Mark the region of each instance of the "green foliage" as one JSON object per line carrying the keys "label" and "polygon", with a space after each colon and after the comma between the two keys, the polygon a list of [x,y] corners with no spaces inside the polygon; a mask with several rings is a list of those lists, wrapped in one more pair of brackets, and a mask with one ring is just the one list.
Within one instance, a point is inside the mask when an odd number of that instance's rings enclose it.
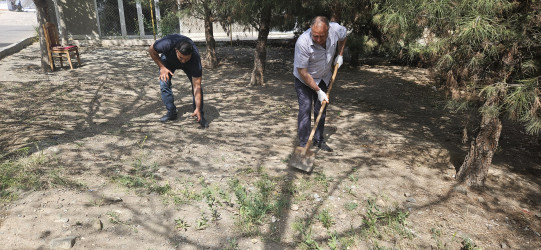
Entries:
{"label": "green foliage", "polygon": [[235,178],[230,182],[230,186],[236,196],[239,206],[240,224],[246,233],[254,233],[258,231],[258,226],[262,224],[265,216],[279,208],[279,203],[275,201],[275,184],[267,175],[263,175],[261,179],[257,180],[255,184],[255,189],[249,190],[242,185],[239,180]]}
{"label": "green foliage", "polygon": [[317,216],[317,218],[322,225],[328,230],[331,226],[335,224],[335,223],[330,213],[327,209],[323,209]]}
{"label": "green foliage", "polygon": [[345,204],[345,206],[346,210],[350,211],[355,210],[358,206],[359,205],[355,202],[349,202]]}
{"label": "green foliage", "polygon": [[113,224],[119,224],[123,221],[120,220],[120,213],[113,211],[108,212],[107,214],[109,218],[109,222]]}
{"label": "green foliage", "polygon": [[293,229],[301,236],[301,240],[299,244],[299,248],[304,249],[323,249],[318,243],[317,241],[313,239],[312,232],[311,227],[310,229],[310,224],[306,222],[299,218],[294,222],[293,227]]}
{"label": "green foliage", "polygon": [[462,245],[461,250],[481,250],[481,248],[477,247],[477,246],[470,238],[466,238],[462,241]]}
{"label": "green foliage", "polygon": [[160,185],[155,178],[155,174],[158,168],[157,164],[149,165],[145,165],[141,159],[136,159],[133,170],[128,173],[130,174],[118,174],[113,176],[112,179],[122,185],[128,188],[133,189],[138,189],[142,188],[147,190],[150,192],[154,192],[163,195],[170,193],[172,189],[169,183],[162,185]]}
{"label": "green foliage", "polygon": [[405,228],[406,224],[406,220],[409,215],[408,212],[400,209],[396,206],[386,208],[382,208],[376,205],[375,199],[372,198],[367,200],[366,209],[366,213],[363,217],[363,233],[367,236],[372,236],[381,237],[384,235],[399,235],[410,239],[412,236],[411,232]]}
{"label": "green foliage", "polygon": [[178,218],[180,219],[175,219],[175,228],[180,229],[178,230],[182,230],[186,232],[190,226],[184,219],[182,219]]}
{"label": "green foliage", "polygon": [[85,186],[80,183],[76,182],[70,180],[64,176],[64,169],[58,159],[44,154],[40,152],[30,155],[30,147],[26,147],[20,149],[8,156],[5,155],[0,158],[0,202],[9,202],[18,198],[18,191],[25,191],[40,190],[52,187],[60,187],[81,188]]}
{"label": "green foliage", "polygon": [[[435,76],[451,91],[453,99],[462,99],[467,102],[481,102],[480,114],[489,117],[500,117],[503,112],[507,112],[510,119],[524,123],[527,132],[533,134],[541,133],[541,116],[539,101],[540,95],[539,80],[541,60],[541,15],[538,1],[525,1],[491,0],[439,1],[419,0],[409,1],[387,0],[374,9],[374,22],[380,27],[387,42],[385,45],[393,55],[408,63],[423,61],[425,65],[433,65]],[[471,98],[478,95],[482,98]],[[491,102],[483,106],[484,102]]]}

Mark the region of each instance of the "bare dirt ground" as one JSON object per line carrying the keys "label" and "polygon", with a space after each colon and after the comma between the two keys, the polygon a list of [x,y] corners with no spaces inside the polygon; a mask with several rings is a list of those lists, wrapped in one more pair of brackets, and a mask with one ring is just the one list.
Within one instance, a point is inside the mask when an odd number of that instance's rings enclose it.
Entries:
{"label": "bare dirt ground", "polygon": [[[0,148],[3,156],[26,147],[32,153],[23,159],[38,164],[48,188],[19,192],[18,198],[0,206],[0,249],[46,249],[65,238],[74,249],[300,249],[304,248],[395,249],[455,249],[476,245],[484,249],[541,249],[541,148],[538,139],[527,136],[506,124],[484,191],[468,190],[457,187],[453,177],[468,148],[462,142],[461,117],[444,110],[444,94],[430,86],[426,70],[365,61],[359,68],[344,66],[339,71],[328,111],[325,135],[334,153],[318,152],[314,173],[307,174],[287,168],[287,160],[296,143],[296,122],[297,102],[292,79],[292,49],[275,47],[269,49],[265,87],[247,87],[252,67],[252,47],[218,47],[221,67],[204,71],[205,112],[211,128],[202,131],[189,116],[191,109],[190,86],[185,76],[178,71],[173,81],[180,119],[166,124],[157,121],[164,112],[157,81],[157,69],[143,47],[125,48],[84,47],[81,53],[83,66],[72,70],[65,68],[46,75],[39,72],[39,46],[35,45],[0,61]],[[263,216],[254,216],[253,211],[262,211]]]}

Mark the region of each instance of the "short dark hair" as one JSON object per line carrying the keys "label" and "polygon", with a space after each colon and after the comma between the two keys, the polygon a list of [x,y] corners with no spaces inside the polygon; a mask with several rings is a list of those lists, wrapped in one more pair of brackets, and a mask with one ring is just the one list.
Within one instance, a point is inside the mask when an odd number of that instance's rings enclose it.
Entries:
{"label": "short dark hair", "polygon": [[318,16],[314,17],[311,21],[310,27],[311,25],[311,27],[315,24],[319,22],[323,22],[324,23],[329,27],[329,19],[325,16]]}
{"label": "short dark hair", "polygon": [[184,41],[179,43],[175,46],[176,51],[177,50],[182,54],[188,56],[186,55],[191,55],[193,52],[193,48],[191,44],[192,43],[186,42],[188,41]]}

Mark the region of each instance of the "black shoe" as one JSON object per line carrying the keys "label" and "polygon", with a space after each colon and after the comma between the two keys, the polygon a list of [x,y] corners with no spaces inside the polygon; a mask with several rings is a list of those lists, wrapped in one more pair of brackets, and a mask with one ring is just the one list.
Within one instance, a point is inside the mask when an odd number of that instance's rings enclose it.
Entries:
{"label": "black shoe", "polygon": [[175,120],[177,119],[177,115],[176,114],[174,115],[169,115],[167,114],[160,118],[160,122],[164,122]]}
{"label": "black shoe", "polygon": [[325,142],[319,142],[321,143],[316,143],[316,146],[322,150],[325,151],[329,152],[333,152],[333,149],[328,146]]}
{"label": "black shoe", "polygon": [[201,129],[205,129],[209,127],[209,125],[207,121],[203,118],[200,122],[200,124],[199,128]]}

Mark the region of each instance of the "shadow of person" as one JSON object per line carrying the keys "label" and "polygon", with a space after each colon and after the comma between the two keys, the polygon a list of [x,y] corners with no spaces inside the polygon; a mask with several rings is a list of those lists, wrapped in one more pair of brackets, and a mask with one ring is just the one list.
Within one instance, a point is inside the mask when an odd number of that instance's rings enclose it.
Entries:
{"label": "shadow of person", "polygon": [[[220,117],[220,114],[218,110],[215,106],[211,105],[205,103],[203,110],[204,110],[204,116],[208,123],[211,124],[213,120]],[[192,104],[187,104],[177,108],[177,113],[181,115],[184,114],[189,113],[189,114],[193,113],[193,108]]]}

